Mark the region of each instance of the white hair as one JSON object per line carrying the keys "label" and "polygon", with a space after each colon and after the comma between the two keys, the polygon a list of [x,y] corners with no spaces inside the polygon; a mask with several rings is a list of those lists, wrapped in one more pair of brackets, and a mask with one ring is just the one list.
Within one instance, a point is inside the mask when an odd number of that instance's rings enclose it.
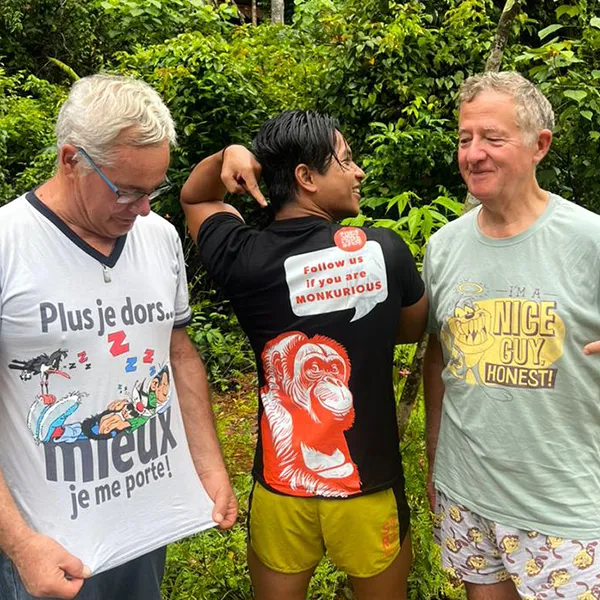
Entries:
{"label": "white hair", "polygon": [[177,140],[173,120],[168,109],[156,91],[145,82],[122,76],[98,74],[79,79],[73,86],[67,99],[60,110],[55,129],[58,151],[66,144],[83,148],[97,164],[110,166],[112,154],[118,146],[156,146],[167,141],[171,145],[176,145]]}
{"label": "white hair", "polygon": [[471,101],[482,92],[491,91],[508,95],[513,99],[516,109],[517,123],[523,134],[524,142],[529,145],[533,144],[543,129],[553,130],[555,122],[554,112],[550,103],[535,85],[518,73],[509,71],[503,72],[487,72],[469,77],[462,83],[459,94],[459,109],[462,104]]}

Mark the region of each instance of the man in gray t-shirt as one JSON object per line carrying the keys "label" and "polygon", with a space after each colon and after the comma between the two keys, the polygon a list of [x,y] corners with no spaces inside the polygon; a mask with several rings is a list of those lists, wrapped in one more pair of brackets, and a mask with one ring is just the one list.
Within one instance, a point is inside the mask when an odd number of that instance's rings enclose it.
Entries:
{"label": "man in gray t-shirt", "polygon": [[471,194],[481,201],[481,206],[448,225],[429,240],[423,274],[430,302],[429,342],[424,369],[428,448],[430,463],[430,499],[436,511],[436,529],[441,542],[444,566],[465,583],[469,600],[505,600],[554,597],[595,598],[600,566],[595,550],[600,542],[600,449],[597,442],[600,423],[600,356],[591,356],[599,351],[600,327],[600,217],[539,187],[534,171],[550,147],[554,117],[549,101],[529,82],[516,73],[489,73],[467,79],[460,90],[458,166]]}

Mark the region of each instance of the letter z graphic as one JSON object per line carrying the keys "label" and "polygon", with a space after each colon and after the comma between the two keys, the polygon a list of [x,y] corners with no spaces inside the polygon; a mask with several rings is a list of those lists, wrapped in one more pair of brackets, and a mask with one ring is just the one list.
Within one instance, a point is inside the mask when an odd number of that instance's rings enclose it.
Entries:
{"label": "letter z graphic", "polygon": [[123,343],[126,339],[126,335],[124,331],[115,332],[107,335],[107,339],[110,344],[112,344],[110,348],[110,353],[115,357],[128,352],[130,347],[128,343],[127,344]]}

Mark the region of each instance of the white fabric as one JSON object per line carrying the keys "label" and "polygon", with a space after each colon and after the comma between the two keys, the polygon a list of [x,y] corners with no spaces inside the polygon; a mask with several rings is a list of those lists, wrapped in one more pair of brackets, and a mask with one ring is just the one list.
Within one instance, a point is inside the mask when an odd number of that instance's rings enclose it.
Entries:
{"label": "white fabric", "polygon": [[[155,213],[137,219],[121,250],[104,261],[74,235],[68,235],[62,225],[30,192],[0,209],[0,464],[11,493],[28,522],[36,530],[55,539],[97,573],[119,565],[166,544],[214,525],[211,520],[212,505],[196,474],[188,448],[169,361],[170,340],[173,326],[184,325],[190,318],[184,263],[180,241],[174,228]],[[88,418],[109,411],[100,426],[91,426]]]}

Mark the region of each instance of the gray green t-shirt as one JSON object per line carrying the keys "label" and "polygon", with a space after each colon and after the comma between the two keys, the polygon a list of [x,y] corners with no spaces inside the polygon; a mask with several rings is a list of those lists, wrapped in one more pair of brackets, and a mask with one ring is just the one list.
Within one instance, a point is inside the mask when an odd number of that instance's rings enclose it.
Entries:
{"label": "gray green t-shirt", "polygon": [[600,217],[551,193],[547,209],[531,227],[516,236],[500,239],[483,236],[477,225],[478,209],[445,226],[429,241],[423,274],[431,304],[430,331],[438,335],[444,354],[444,400],[434,473],[436,487],[468,508],[499,523],[556,536],[583,539],[600,538],[600,356],[585,356],[582,351],[585,344],[600,339]]}

